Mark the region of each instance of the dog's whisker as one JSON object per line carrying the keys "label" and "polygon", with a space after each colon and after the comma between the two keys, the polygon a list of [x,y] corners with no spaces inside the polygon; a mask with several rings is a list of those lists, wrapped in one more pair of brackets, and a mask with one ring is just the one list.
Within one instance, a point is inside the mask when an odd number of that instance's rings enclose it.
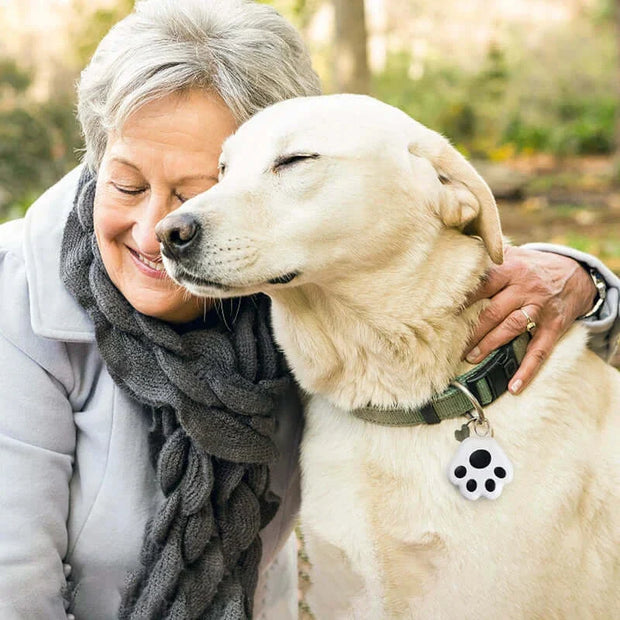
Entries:
{"label": "dog's whisker", "polygon": [[219,298],[215,298],[214,301],[214,306],[216,314],[219,318],[220,320],[224,320],[223,304],[223,300]]}
{"label": "dog's whisker", "polygon": [[232,329],[228,322],[225,309],[224,306],[224,300],[220,300],[220,308],[221,312],[220,317],[222,320],[226,328],[230,331]]}
{"label": "dog's whisker", "polygon": [[235,323],[238,317],[241,307],[241,303],[242,303],[240,298],[235,298],[235,299],[237,303],[236,311],[233,320],[233,324]]}

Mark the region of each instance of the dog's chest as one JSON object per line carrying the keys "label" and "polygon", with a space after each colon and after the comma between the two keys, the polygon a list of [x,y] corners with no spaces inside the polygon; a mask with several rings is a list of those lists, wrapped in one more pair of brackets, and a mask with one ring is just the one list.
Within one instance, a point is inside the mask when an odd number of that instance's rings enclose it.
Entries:
{"label": "dog's chest", "polygon": [[463,501],[447,480],[446,469],[452,454],[458,446],[447,423],[442,429],[424,427],[395,429],[367,425],[337,410],[320,398],[313,398],[308,410],[302,455],[303,479],[302,519],[306,528],[318,535],[324,543],[341,549],[348,559],[347,569],[361,576],[366,591],[372,591],[386,603],[382,613],[395,618],[406,610],[400,608],[403,602],[421,596],[431,588],[451,560],[451,549],[465,542],[467,532],[454,531],[447,537],[445,515],[458,509],[458,503]]}

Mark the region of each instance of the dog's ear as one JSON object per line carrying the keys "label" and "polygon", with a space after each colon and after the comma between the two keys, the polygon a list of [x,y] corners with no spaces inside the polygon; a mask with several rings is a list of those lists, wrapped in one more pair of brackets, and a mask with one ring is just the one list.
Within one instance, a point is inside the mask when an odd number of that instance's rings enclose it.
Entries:
{"label": "dog's ear", "polygon": [[444,196],[440,209],[440,215],[447,226],[461,229],[465,233],[481,237],[492,260],[499,265],[503,262],[503,244],[501,228],[496,202],[487,184],[468,161],[441,135],[425,128],[424,135],[409,144],[409,152],[417,156],[424,157],[430,161],[444,187]]}

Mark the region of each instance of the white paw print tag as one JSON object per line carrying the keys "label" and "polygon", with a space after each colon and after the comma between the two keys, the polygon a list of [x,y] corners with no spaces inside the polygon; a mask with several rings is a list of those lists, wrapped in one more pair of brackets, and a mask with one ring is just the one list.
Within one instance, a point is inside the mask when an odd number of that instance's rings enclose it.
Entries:
{"label": "white paw print tag", "polygon": [[463,440],[457,453],[449,465],[448,476],[449,480],[458,487],[464,498],[471,500],[476,500],[482,496],[491,499],[496,499],[501,495],[504,485],[512,481],[513,475],[513,466],[497,442],[490,435],[485,437],[472,436]]}
{"label": "white paw print tag", "polygon": [[[455,432],[456,439],[461,442],[459,449],[450,463],[448,470],[448,478],[459,490],[466,499],[474,501],[482,496],[491,499],[497,499],[502,493],[504,485],[512,481],[513,477],[513,465],[494,438],[489,420],[485,417],[481,405],[466,387],[456,381],[451,384],[460,390],[467,396],[477,414],[477,418],[468,413],[470,420]],[[473,425],[475,435],[470,436],[469,424]]]}

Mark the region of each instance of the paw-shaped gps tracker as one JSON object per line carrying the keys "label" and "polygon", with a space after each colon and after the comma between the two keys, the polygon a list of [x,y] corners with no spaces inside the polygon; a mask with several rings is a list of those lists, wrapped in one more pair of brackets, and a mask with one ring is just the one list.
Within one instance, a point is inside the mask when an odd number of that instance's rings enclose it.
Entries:
{"label": "paw-shaped gps tracker", "polygon": [[490,436],[481,437],[471,436],[461,442],[457,453],[450,463],[448,473],[449,480],[458,487],[462,495],[469,500],[476,500],[482,496],[491,499],[496,499],[501,495],[504,485],[512,481],[513,475],[513,466],[497,442]]}

